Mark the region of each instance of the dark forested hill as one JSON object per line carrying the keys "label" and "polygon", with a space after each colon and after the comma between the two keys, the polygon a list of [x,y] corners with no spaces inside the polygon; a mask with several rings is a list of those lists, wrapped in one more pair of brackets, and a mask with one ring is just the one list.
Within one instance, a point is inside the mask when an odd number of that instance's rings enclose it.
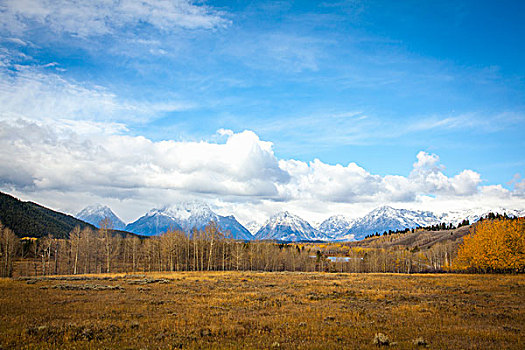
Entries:
{"label": "dark forested hill", "polygon": [[[10,195],[0,192],[0,221],[5,226],[11,229],[18,237],[42,237],[48,235],[52,235],[57,238],[63,238],[68,237],[72,229],[76,226],[83,228],[86,227],[96,230],[94,226],[83,221],[77,219],[72,216],[52,210],[32,202],[24,202]],[[113,232],[122,235],[129,234],[126,232],[118,231]]]}

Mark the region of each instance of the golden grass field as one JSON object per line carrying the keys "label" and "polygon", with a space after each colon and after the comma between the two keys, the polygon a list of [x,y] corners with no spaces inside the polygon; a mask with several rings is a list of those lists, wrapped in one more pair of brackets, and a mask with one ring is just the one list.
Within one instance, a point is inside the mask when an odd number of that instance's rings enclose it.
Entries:
{"label": "golden grass field", "polygon": [[55,348],[88,349],[111,348],[135,349],[216,348],[351,349],[378,347],[373,343],[376,332],[388,336],[391,348],[474,349],[525,349],[525,275],[478,275],[432,274],[427,275],[227,272],[183,272],[139,275],[89,275],[73,281],[70,277],[20,280],[0,279],[0,349],[19,348],[36,349]]}

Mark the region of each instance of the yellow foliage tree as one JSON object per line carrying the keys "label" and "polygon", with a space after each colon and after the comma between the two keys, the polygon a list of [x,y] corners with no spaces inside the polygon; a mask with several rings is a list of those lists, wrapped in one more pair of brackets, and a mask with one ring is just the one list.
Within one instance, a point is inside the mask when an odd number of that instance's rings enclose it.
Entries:
{"label": "yellow foliage tree", "polygon": [[469,235],[465,237],[462,245],[460,246],[455,264],[455,269],[488,272],[525,272],[525,217],[514,219],[507,219],[485,220],[472,227]]}

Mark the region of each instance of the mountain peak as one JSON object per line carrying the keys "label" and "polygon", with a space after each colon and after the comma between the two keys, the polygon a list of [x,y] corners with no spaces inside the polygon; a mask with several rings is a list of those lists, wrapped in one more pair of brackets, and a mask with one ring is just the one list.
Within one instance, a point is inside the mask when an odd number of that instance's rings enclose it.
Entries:
{"label": "mountain peak", "polygon": [[337,240],[340,236],[345,234],[351,227],[354,220],[350,219],[343,215],[334,215],[325,220],[320,224],[318,229],[325,234],[330,237]]}
{"label": "mountain peak", "polygon": [[371,211],[369,214],[375,213],[376,214],[391,213],[395,213],[399,211],[399,210],[394,208],[390,206],[385,205],[380,207],[379,207]]}
{"label": "mountain peak", "polygon": [[256,239],[265,240],[296,241],[319,240],[323,240],[327,238],[324,234],[313,228],[309,223],[298,216],[286,211],[282,211],[270,217],[270,219],[259,230],[256,234]]}
{"label": "mountain peak", "polygon": [[202,229],[212,221],[218,224],[219,228],[226,233],[228,230],[234,238],[239,239],[249,240],[253,238],[249,231],[237,221],[233,215],[227,216],[222,216],[215,213],[206,202],[199,201],[183,201],[172,205],[153,209],[143,216],[134,222],[130,224],[125,228],[131,232],[148,235],[156,235],[165,232],[169,229],[174,229],[184,231],[188,233],[195,228],[199,230]]}
{"label": "mountain peak", "polygon": [[195,210],[211,210],[210,206],[206,202],[198,200],[191,200],[187,201],[182,201],[169,206],[169,208],[174,209]]}
{"label": "mountain peak", "polygon": [[287,211],[282,211],[277,213],[276,213],[270,217],[270,220],[282,219],[291,218],[297,218],[299,217]]}
{"label": "mountain peak", "polygon": [[347,232],[349,234],[354,234],[357,239],[361,239],[368,234],[372,234],[376,232],[382,233],[382,232],[390,230],[401,230],[407,228],[412,228],[431,225],[439,222],[439,218],[430,212],[418,211],[403,209],[396,209],[389,206],[383,206],[373,210],[366,215],[354,221]]}
{"label": "mountain peak", "polygon": [[78,213],[77,212],[76,218],[77,218],[98,227],[101,221],[105,219],[109,219],[113,228],[119,230],[124,229],[125,223],[107,206],[103,205],[96,203],[98,204],[91,205],[85,208]]}
{"label": "mountain peak", "polygon": [[76,214],[77,216],[82,214],[86,214],[102,212],[104,211],[111,210],[108,206],[103,205],[99,203],[95,203],[97,204],[90,205],[86,207]]}

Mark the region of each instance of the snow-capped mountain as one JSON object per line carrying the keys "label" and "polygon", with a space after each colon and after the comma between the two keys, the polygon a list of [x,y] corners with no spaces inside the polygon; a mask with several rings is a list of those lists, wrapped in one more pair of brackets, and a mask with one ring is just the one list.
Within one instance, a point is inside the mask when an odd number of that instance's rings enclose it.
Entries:
{"label": "snow-capped mountain", "polygon": [[125,228],[126,224],[108,207],[100,204],[96,204],[85,208],[83,210],[76,214],[76,218],[91,224],[97,227],[99,227],[100,222],[106,218],[110,220],[113,229],[121,230]]}
{"label": "snow-capped mountain", "polygon": [[508,209],[499,207],[501,208],[485,209],[487,208],[474,208],[465,210],[451,211],[443,213],[439,216],[441,222],[450,223],[456,225],[466,219],[471,223],[477,222],[480,218],[485,217],[491,212],[495,214],[506,214],[511,217],[521,217],[525,216],[525,210]]}
{"label": "snow-capped mountain", "polygon": [[158,235],[165,232],[170,229],[173,230],[183,230],[182,226],[179,223],[166,209],[153,209],[135,221],[126,225],[125,230],[131,232],[144,235]]}
{"label": "snow-capped mountain", "polygon": [[338,237],[338,239],[348,231],[354,222],[355,221],[342,215],[336,215],[330,217],[322,222],[317,229],[326,235],[330,237]]}
{"label": "snow-capped mountain", "polygon": [[266,222],[264,226],[259,229],[255,236],[255,239],[260,240],[298,241],[325,240],[329,239],[326,235],[315,229],[306,221],[297,216],[285,211],[274,215]]}
{"label": "snow-capped mountain", "polygon": [[397,209],[387,206],[383,206],[372,211],[363,217],[349,221],[349,227],[345,232],[339,230],[345,226],[345,221],[338,216],[331,217],[321,224],[319,230],[325,233],[334,241],[352,240],[354,239],[358,240],[363,239],[366,235],[378,232],[401,230],[407,228],[424,227],[442,223],[452,224],[456,225],[467,218],[471,224],[477,221],[482,217],[486,217],[489,212],[502,214],[506,213],[509,216],[525,216],[525,210],[511,210],[503,208],[488,209],[484,208],[477,208],[465,210],[447,212],[440,214],[435,214],[429,211],[419,211],[403,209]]}
{"label": "snow-capped mountain", "polygon": [[185,202],[179,203],[173,206],[160,209],[153,209],[143,216],[134,222],[127,225],[126,230],[139,234],[150,235],[157,235],[167,231],[168,229],[181,230],[190,233],[194,228],[199,230],[202,229],[212,221],[217,223],[222,232],[229,232],[232,238],[246,240],[254,239],[248,230],[237,221],[234,216],[222,216],[215,213],[211,209],[206,203],[196,202]]}
{"label": "snow-capped mountain", "polygon": [[[427,211],[415,211],[403,209],[396,209],[388,206],[384,206],[375,209],[363,217],[356,220],[354,222],[346,233],[347,234],[353,234],[357,240],[362,239],[367,235],[377,232],[382,233],[389,230],[401,230],[407,228],[412,228],[436,224],[441,222],[437,216],[431,212]],[[335,239],[339,239],[338,237],[334,237]]]}
{"label": "snow-capped mountain", "polygon": [[211,221],[216,222],[222,232],[230,232],[232,238],[244,240],[259,239],[268,239],[286,241],[318,240],[335,241],[346,241],[363,239],[367,234],[380,233],[385,231],[428,226],[444,222],[456,225],[466,219],[473,223],[486,216],[490,212],[515,216],[525,216],[525,210],[520,210],[501,208],[477,208],[453,211],[437,214],[427,211],[397,209],[387,206],[377,208],[361,218],[351,219],[342,215],[333,216],[325,220],[315,228],[306,221],[297,216],[285,211],[272,216],[263,226],[254,221],[247,223],[246,227],[240,224],[234,216],[222,216],[215,213],[207,204],[198,201],[178,203],[172,206],[160,209],[153,209],[134,222],[127,225],[108,207],[99,204],[87,207],[77,214],[77,218],[97,226],[104,218],[109,218],[114,229],[124,229],[131,232],[146,235],[157,235],[165,232],[169,229],[180,230],[190,233],[193,228],[202,229]]}

